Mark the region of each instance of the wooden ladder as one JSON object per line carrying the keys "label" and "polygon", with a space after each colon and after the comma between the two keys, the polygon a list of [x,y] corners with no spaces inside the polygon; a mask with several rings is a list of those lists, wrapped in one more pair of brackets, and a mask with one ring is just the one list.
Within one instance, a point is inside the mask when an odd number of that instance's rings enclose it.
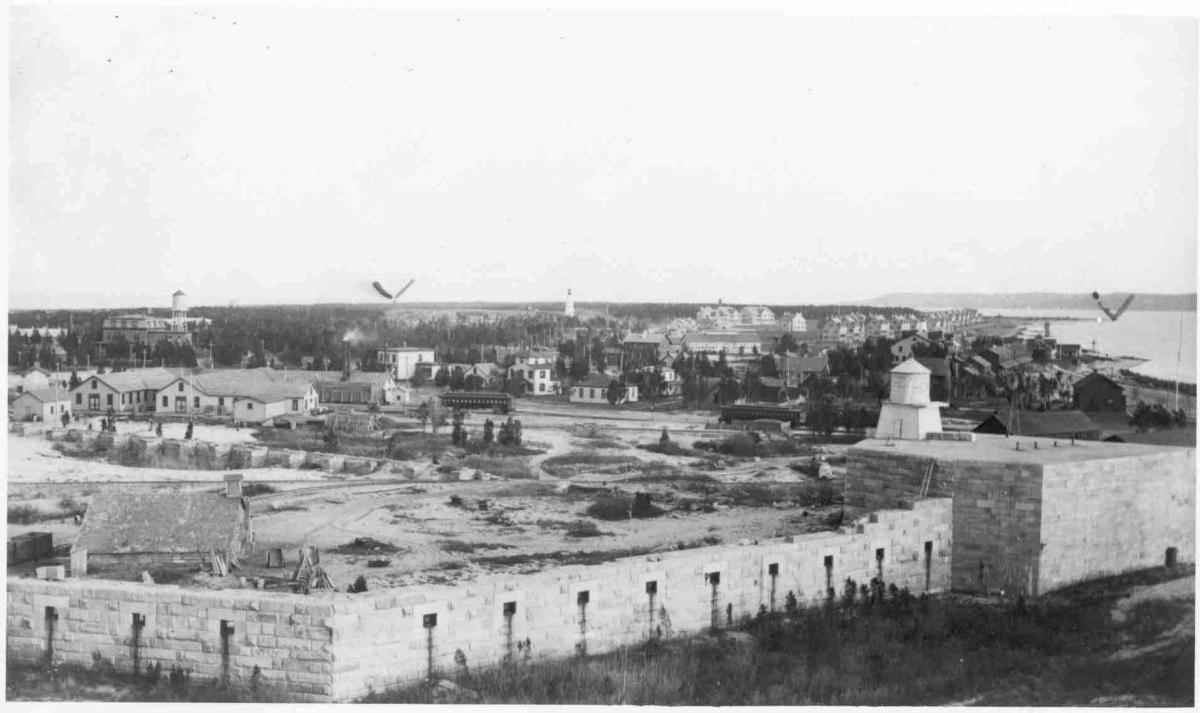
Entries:
{"label": "wooden ladder", "polygon": [[937,461],[932,459],[923,479],[920,497],[923,499],[927,498],[927,495],[931,484],[933,472]]}

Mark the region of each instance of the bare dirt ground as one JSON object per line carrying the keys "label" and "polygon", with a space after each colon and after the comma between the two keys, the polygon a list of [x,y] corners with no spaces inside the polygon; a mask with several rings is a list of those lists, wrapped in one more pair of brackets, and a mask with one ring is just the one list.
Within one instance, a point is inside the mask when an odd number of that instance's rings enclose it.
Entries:
{"label": "bare dirt ground", "polygon": [[[240,469],[248,483],[268,483],[274,491],[251,498],[257,549],[239,575],[279,577],[289,575],[302,545],[315,545],[334,584],[343,589],[361,574],[372,588],[427,582],[448,582],[494,571],[525,572],[565,563],[599,562],[656,550],[753,540],[826,529],[840,517],[841,468],[835,468],[835,481],[824,486],[837,493],[837,502],[807,502],[818,481],[788,466],[809,461],[808,457],[746,458],[656,454],[636,446],[657,443],[665,426],[673,442],[690,450],[694,441],[718,439],[730,433],[704,429],[713,414],[625,412],[609,408],[533,403],[525,398],[520,414],[525,446],[545,452],[523,458],[530,479],[500,479],[469,466],[480,463],[445,454],[435,463],[427,458],[406,462],[403,474],[383,469],[367,476],[335,475],[316,470],[273,468]],[[135,468],[62,456],[45,438],[9,436],[10,503],[29,505],[51,514],[66,496],[84,501],[104,482],[214,489],[227,471],[174,470]],[[636,492],[646,492],[664,513],[656,517],[612,521],[588,517],[587,506],[612,495],[630,498]],[[70,517],[10,527],[10,531],[53,530],[56,543],[71,541],[78,527]],[[249,439],[251,431],[196,426],[198,440]],[[600,462],[543,468],[551,458],[574,459],[595,455]],[[265,569],[266,551],[283,549],[286,568]],[[480,439],[486,415],[471,415],[466,424],[472,439]],[[822,451],[836,457],[845,446],[822,446]],[[136,578],[140,573],[113,573],[111,577]],[[386,560],[386,566],[368,566],[368,560]],[[442,428],[438,437],[449,440],[449,428]]]}

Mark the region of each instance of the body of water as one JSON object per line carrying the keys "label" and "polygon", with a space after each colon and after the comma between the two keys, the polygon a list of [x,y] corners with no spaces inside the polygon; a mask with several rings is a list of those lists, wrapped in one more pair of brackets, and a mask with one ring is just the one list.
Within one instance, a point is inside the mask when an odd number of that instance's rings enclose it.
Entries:
{"label": "body of water", "polygon": [[[1086,349],[1094,349],[1101,353],[1144,358],[1150,360],[1135,368],[1137,372],[1162,379],[1172,380],[1176,379],[1178,355],[1178,377],[1182,382],[1197,383],[1196,341],[1197,337],[1197,313],[1193,311],[1127,311],[1115,323],[1099,310],[986,308],[979,312],[985,315],[1001,315],[1029,319],[1041,329],[1041,321],[1032,321],[1040,317],[1051,318],[1051,336],[1061,343],[1079,343]],[[1055,317],[1080,321],[1054,321]]]}

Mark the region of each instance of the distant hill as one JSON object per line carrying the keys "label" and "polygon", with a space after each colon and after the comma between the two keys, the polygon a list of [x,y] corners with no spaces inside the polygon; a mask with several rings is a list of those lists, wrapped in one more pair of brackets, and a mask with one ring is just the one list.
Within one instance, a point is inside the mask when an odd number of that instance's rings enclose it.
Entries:
{"label": "distant hill", "polygon": [[[1022,293],[893,293],[862,301],[869,306],[904,306],[934,309],[970,308],[1090,309],[1096,304],[1090,293],[1063,293],[1031,292]],[[1160,293],[1136,294],[1136,298],[1130,307],[1131,311],[1156,311],[1197,310],[1197,293],[1164,294]],[[1128,293],[1101,294],[1105,304],[1115,309],[1123,300]]]}

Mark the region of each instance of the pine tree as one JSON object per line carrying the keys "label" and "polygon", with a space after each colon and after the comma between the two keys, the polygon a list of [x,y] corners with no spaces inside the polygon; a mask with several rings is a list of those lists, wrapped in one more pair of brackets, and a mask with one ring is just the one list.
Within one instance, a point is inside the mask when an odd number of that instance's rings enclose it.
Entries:
{"label": "pine tree", "polygon": [[80,385],[81,381],[78,376],[76,371],[72,369],[68,385],[68,389],[75,389]]}
{"label": "pine tree", "polygon": [[495,428],[493,421],[491,419],[487,419],[484,424],[483,439],[484,443],[490,443],[494,442],[495,436],[494,432]]}
{"label": "pine tree", "polygon": [[189,440],[193,438],[193,423],[189,420],[186,428],[185,435],[185,439],[189,439]]}

